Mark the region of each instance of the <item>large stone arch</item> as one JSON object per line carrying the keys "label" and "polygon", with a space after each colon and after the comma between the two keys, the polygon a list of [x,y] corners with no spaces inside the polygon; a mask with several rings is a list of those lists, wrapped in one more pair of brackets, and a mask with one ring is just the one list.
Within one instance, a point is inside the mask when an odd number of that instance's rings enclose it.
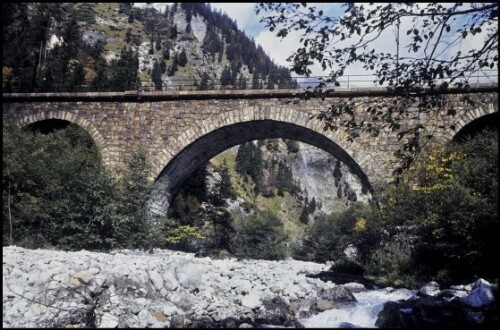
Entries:
{"label": "large stone arch", "polygon": [[45,120],[49,120],[53,119],[64,120],[70,122],[79,126],[85,130],[91,137],[96,145],[101,154],[104,165],[111,165],[110,154],[105,145],[105,140],[101,134],[90,121],[72,112],[59,110],[54,111],[47,111],[39,112],[24,117],[18,120],[17,123],[19,126],[23,127]]}
{"label": "large stone arch", "polygon": [[251,140],[273,138],[283,138],[296,140],[313,145],[330,153],[347,165],[352,172],[357,175],[369,191],[373,193],[372,182],[386,179],[380,173],[385,173],[368,150],[355,141],[348,141],[346,132],[341,129],[324,131],[322,122],[315,119],[310,119],[308,113],[297,111],[274,111],[269,107],[262,111],[255,109],[248,111],[234,110],[205,120],[198,123],[179,137],[172,137],[164,142],[165,147],[153,160],[154,175],[157,181],[164,177],[168,179],[168,198],[163,197],[161,204],[161,213],[165,212],[171,197],[175,195],[186,178],[197,168],[219,153],[231,147]]}

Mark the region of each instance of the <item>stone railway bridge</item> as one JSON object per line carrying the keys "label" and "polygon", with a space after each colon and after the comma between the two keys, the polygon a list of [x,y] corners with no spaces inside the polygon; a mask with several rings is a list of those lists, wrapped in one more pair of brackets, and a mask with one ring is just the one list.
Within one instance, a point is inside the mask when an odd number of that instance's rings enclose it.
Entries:
{"label": "stone railway bridge", "polygon": [[[299,90],[241,90],[207,91],[90,93],[19,93],[3,94],[3,121],[25,126],[50,119],[64,120],[78,125],[88,132],[100,150],[104,164],[118,171],[123,165],[126,157],[140,147],[144,147],[153,166],[152,180],[168,179],[167,193],[159,203],[157,211],[163,213],[168,207],[169,202],[192,172],[219,153],[233,146],[256,139],[279,138],[291,139],[311,144],[328,152],[344,163],[371,192],[373,184],[393,182],[392,172],[399,164],[394,154],[405,142],[398,140],[397,134],[386,128],[376,137],[363,133],[351,143],[347,139],[347,134],[341,127],[335,131],[323,130],[324,123],[310,117],[342,98],[350,97],[364,100],[375,97],[391,96],[387,89],[379,87],[343,90],[337,90],[324,99],[303,99],[304,92]],[[405,109],[401,127],[420,123],[433,132],[435,138],[440,141],[450,140],[467,125],[486,116],[498,116],[497,84],[476,85],[472,90],[474,98],[484,101],[481,105],[458,104],[456,116],[448,116],[445,111],[430,115],[419,113],[417,108]],[[465,91],[451,90],[444,97],[445,103],[457,102],[458,95]],[[368,116],[365,109],[356,109],[358,117]]]}

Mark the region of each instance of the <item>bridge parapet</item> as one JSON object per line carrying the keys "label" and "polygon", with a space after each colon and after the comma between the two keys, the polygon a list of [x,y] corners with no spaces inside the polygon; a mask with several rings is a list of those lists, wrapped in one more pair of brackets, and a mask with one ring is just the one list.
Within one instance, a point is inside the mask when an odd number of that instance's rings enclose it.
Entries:
{"label": "bridge parapet", "polygon": [[[99,101],[138,102],[170,100],[197,99],[216,99],[277,98],[303,97],[311,93],[313,90],[287,89],[253,89],[237,90],[230,89],[226,90],[188,91],[136,91],[136,90],[120,92],[72,92],[50,93],[2,93],[4,102],[27,100],[34,101],[53,101],[72,100],[92,102]],[[337,88],[332,91],[325,90],[324,96],[328,98],[345,97],[382,96],[392,96],[401,95],[401,92],[387,87],[351,87],[347,88]],[[430,90],[429,88],[413,89],[414,95],[423,94],[452,94],[475,93],[494,93],[498,91],[498,83],[478,83],[476,84],[471,84],[469,88],[458,88],[454,87],[446,90]]]}

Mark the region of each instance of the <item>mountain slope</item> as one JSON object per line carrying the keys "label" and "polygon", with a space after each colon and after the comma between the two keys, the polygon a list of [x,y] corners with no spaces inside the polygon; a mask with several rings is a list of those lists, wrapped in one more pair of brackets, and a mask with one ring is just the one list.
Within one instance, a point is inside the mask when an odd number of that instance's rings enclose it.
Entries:
{"label": "mountain slope", "polygon": [[[124,90],[140,86],[144,89],[204,89],[237,88],[262,88],[295,87],[296,83],[290,77],[289,70],[274,64],[260,46],[237,29],[236,23],[226,15],[212,10],[208,4],[175,3],[159,12],[153,5],[141,4],[141,8],[131,3],[11,3],[1,5],[6,17],[3,21],[4,32],[3,37],[4,53],[3,62],[3,87],[8,90],[25,91]],[[18,44],[26,45],[21,51]]]}

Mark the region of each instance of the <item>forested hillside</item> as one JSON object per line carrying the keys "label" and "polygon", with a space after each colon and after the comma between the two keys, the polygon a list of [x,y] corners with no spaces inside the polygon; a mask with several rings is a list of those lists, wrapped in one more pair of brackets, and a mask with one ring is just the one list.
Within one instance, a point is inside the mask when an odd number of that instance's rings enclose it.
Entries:
{"label": "forested hillside", "polygon": [[196,89],[200,90],[227,88],[293,88],[297,85],[291,78],[289,70],[273,63],[261,47],[236,28],[236,23],[225,14],[212,10],[209,4],[199,3],[175,3],[161,12],[154,8],[147,6],[140,8],[128,3],[6,3],[2,5],[3,21],[3,91],[35,92],[52,91],[122,91],[141,87],[145,89]]}

